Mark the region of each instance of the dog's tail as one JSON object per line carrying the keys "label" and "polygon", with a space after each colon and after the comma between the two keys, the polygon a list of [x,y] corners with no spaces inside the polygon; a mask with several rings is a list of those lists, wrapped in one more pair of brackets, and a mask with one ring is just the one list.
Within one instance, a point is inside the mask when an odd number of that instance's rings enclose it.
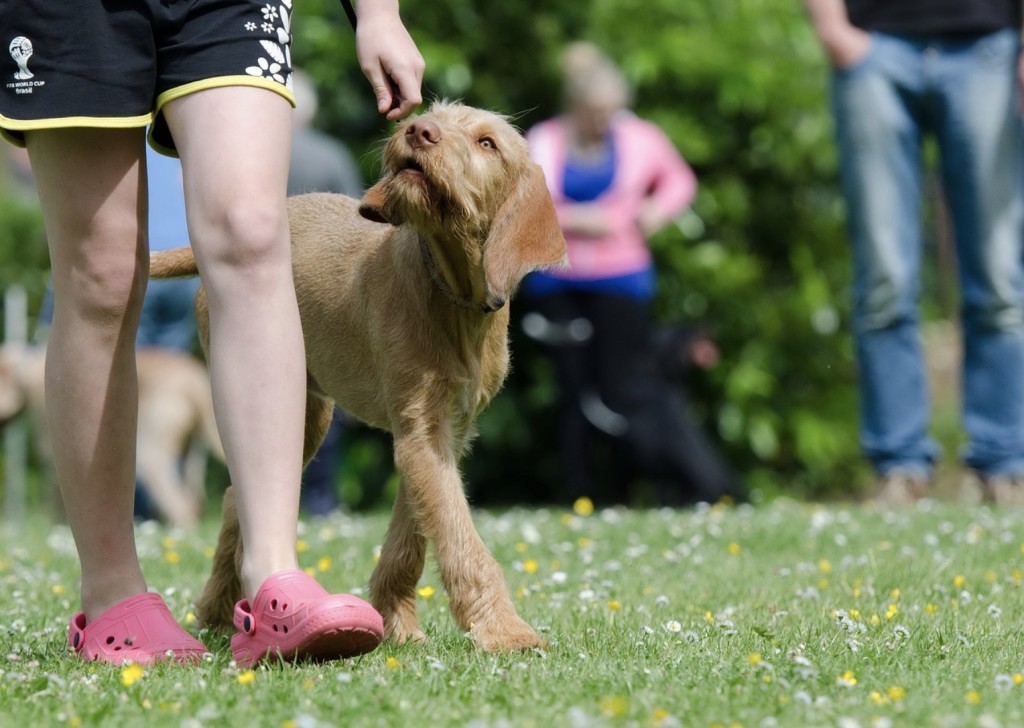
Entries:
{"label": "dog's tail", "polygon": [[150,262],[150,277],[156,279],[192,277],[198,275],[198,269],[193,250],[189,246],[151,253]]}

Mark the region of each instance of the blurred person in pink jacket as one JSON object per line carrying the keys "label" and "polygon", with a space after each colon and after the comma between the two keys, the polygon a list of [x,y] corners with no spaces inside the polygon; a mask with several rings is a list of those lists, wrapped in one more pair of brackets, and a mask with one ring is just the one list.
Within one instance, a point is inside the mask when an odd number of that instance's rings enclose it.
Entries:
{"label": "blurred person in pink jacket", "polygon": [[[524,283],[523,294],[534,314],[523,319],[527,334],[551,346],[562,400],[558,427],[560,454],[570,500],[594,496],[591,425],[614,436],[626,434],[628,413],[637,410],[643,359],[650,347],[651,309],[656,280],[653,258],[646,240],[691,205],[697,186],[696,176],[661,129],[629,111],[630,89],[618,68],[594,45],[580,42],[569,46],[565,54],[565,113],[535,125],[527,134],[532,157],[543,169],[568,246],[569,268],[533,274]],[[622,492],[612,496],[622,501]]]}

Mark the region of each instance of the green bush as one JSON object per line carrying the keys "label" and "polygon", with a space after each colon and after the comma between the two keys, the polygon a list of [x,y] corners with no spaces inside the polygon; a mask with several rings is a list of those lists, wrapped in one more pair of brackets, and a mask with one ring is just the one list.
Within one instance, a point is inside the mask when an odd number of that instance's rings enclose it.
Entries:
{"label": "green bush", "polygon": [[[710,324],[724,356],[718,367],[692,380],[693,407],[749,487],[766,494],[825,495],[851,492],[866,473],[857,448],[854,368],[848,332],[850,265],[836,183],[836,161],[826,100],[827,67],[799,3],[782,0],[650,0],[641,7],[624,0],[594,0],[588,3],[485,3],[466,0],[403,0],[403,16],[426,59],[425,97],[454,98],[509,114],[524,129],[558,111],[560,85],[557,59],[566,42],[585,38],[599,43],[620,63],[635,89],[635,111],[661,125],[697,172],[701,186],[691,213],[652,240],[659,267],[658,317],[663,321]],[[552,408],[556,396],[549,362],[513,329],[514,370],[505,390],[480,421],[480,437],[465,468],[476,501],[563,498],[552,446]],[[314,77],[322,91],[318,125],[350,144],[370,180],[378,175],[378,151],[391,126],[376,114],[371,92],[355,61],[353,36],[339,4],[333,0],[308,0],[296,6],[294,60]],[[0,208],[0,260],[4,284],[21,279],[38,291],[46,274],[37,218],[16,206]]]}

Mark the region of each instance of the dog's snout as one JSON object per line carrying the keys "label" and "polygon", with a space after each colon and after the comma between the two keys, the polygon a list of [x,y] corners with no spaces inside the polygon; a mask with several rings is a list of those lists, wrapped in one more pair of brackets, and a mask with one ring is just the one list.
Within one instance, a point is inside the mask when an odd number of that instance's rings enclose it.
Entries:
{"label": "dog's snout", "polygon": [[410,123],[406,128],[405,133],[407,140],[412,147],[421,147],[435,145],[441,141],[441,132],[439,127],[434,122],[427,120],[421,119]]}

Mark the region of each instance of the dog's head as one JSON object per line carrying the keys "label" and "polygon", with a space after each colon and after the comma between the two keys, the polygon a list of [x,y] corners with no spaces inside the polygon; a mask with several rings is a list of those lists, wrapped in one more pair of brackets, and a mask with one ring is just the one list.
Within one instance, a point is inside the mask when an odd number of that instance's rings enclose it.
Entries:
{"label": "dog's head", "polygon": [[500,305],[509,299],[524,276],[534,270],[565,265],[565,243],[541,169],[530,160],[525,139],[503,116],[467,106],[443,101],[434,103],[427,113],[405,121],[389,139],[383,153],[383,178],[365,193],[359,212],[366,218],[395,225],[409,224],[428,237],[456,241],[463,245],[468,263],[482,270],[488,301]]}

